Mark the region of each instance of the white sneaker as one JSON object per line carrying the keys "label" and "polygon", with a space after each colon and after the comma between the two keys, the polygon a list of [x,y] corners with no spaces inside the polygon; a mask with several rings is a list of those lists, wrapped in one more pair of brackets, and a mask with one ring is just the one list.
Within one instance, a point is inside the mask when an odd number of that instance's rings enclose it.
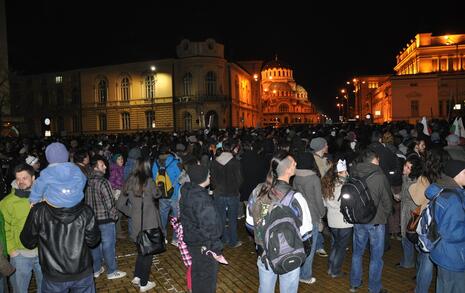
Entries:
{"label": "white sneaker", "polygon": [[322,248],[323,249],[319,249],[316,251],[319,256],[322,257],[328,257],[328,255],[326,251]]}
{"label": "white sneaker", "polygon": [[151,282],[149,280],[145,286],[140,286],[140,292],[144,292],[148,291],[156,286],[155,282]]}
{"label": "white sneaker", "polygon": [[309,278],[311,279],[299,279],[300,282],[308,284],[314,284],[316,282],[316,278],[314,277]]}
{"label": "white sneaker", "polygon": [[173,240],[169,243],[172,245],[176,247],[178,247],[178,245],[177,241]]}
{"label": "white sneaker", "polygon": [[114,279],[118,279],[126,276],[126,272],[124,272],[116,270],[112,273],[107,275],[107,279],[111,280]]}
{"label": "white sneaker", "polygon": [[105,270],[106,269],[102,266],[99,271],[94,273],[94,278],[98,278]]}
{"label": "white sneaker", "polygon": [[130,282],[135,285],[140,285],[140,278],[138,277],[134,277],[132,281]]}

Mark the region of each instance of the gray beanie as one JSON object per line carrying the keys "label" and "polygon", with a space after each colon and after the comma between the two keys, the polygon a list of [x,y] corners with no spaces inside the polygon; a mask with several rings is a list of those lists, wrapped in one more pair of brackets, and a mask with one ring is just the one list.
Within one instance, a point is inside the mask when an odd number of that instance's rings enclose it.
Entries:
{"label": "gray beanie", "polygon": [[310,143],[310,146],[314,152],[317,152],[321,150],[327,145],[327,141],[322,137],[315,137],[317,138],[313,138]]}

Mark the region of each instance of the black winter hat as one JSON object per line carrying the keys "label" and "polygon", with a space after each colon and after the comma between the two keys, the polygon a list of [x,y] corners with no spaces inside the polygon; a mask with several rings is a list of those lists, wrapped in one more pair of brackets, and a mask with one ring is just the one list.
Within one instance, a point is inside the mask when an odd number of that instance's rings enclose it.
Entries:
{"label": "black winter hat", "polygon": [[209,173],[209,169],[207,167],[200,165],[190,165],[187,172],[189,176],[191,182],[195,184],[200,184],[206,181]]}
{"label": "black winter hat", "polygon": [[297,164],[296,168],[298,169],[313,170],[315,165],[315,160],[313,154],[309,152],[299,152],[294,156]]}

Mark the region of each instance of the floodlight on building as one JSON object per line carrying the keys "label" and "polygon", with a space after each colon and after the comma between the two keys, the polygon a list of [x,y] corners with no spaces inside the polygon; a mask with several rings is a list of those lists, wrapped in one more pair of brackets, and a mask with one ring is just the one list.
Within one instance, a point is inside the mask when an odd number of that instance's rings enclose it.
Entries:
{"label": "floodlight on building", "polygon": [[153,65],[151,66],[150,67],[151,72],[152,71],[156,71],[156,67]]}

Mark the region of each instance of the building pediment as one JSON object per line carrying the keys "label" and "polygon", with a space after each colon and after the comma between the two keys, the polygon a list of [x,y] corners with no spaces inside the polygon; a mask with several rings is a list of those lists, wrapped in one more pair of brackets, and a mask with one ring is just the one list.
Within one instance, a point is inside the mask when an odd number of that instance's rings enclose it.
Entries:
{"label": "building pediment", "polygon": [[415,91],[407,93],[406,97],[409,98],[417,98],[422,96],[422,94],[420,92]]}

